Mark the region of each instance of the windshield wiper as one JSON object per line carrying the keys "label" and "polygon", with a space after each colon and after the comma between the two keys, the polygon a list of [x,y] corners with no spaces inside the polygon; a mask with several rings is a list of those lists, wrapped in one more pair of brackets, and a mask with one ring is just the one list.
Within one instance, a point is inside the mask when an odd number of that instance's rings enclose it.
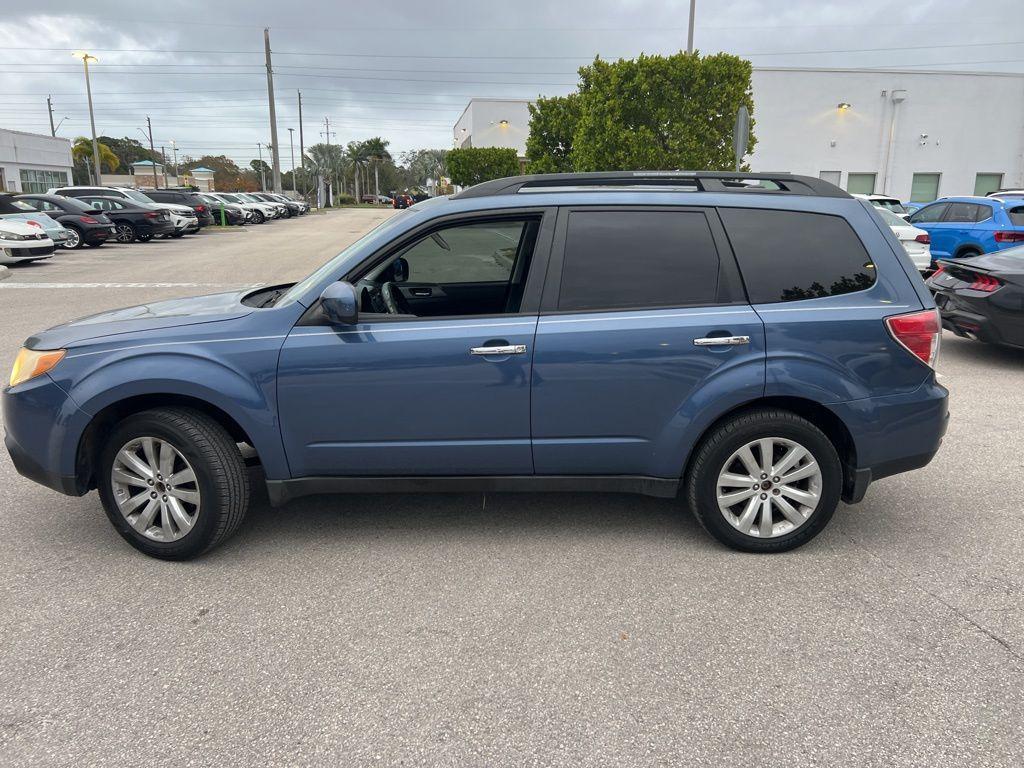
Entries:
{"label": "windshield wiper", "polygon": [[266,299],[259,304],[257,308],[266,308],[274,305],[279,298],[286,293],[286,289],[277,289],[271,292]]}

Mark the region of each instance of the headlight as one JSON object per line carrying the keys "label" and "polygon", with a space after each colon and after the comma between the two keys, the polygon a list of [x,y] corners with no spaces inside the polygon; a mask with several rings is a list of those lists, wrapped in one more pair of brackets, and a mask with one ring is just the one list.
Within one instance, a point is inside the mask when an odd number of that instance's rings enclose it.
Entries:
{"label": "headlight", "polygon": [[21,234],[4,232],[5,233],[0,233],[0,238],[13,241],[22,241],[32,239],[35,237],[22,235]]}
{"label": "headlight", "polygon": [[53,350],[39,351],[22,348],[16,357],[10,378],[10,387],[15,386],[52,370],[66,354],[66,350]]}

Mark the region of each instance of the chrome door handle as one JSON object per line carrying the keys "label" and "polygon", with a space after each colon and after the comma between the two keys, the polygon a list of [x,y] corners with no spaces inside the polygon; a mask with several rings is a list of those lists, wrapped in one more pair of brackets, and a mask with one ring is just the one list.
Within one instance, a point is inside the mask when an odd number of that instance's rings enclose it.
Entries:
{"label": "chrome door handle", "polygon": [[470,349],[470,355],[489,356],[501,356],[519,354],[524,354],[527,350],[527,345],[518,345],[495,346],[487,347],[475,347]]}
{"label": "chrome door handle", "polygon": [[695,346],[735,346],[749,344],[750,340],[750,336],[725,336],[723,337],[713,337],[697,338],[692,341]]}

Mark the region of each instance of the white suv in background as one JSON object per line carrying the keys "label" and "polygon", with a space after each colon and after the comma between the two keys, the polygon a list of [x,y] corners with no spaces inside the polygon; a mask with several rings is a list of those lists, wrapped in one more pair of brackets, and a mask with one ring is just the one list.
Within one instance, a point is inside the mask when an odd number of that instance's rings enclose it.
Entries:
{"label": "white suv in background", "polygon": [[47,193],[69,197],[101,196],[126,198],[145,205],[154,206],[168,211],[175,226],[175,232],[166,236],[177,238],[189,233],[197,232],[200,228],[198,217],[194,209],[189,206],[173,203],[157,202],[147,196],[139,190],[121,187],[91,186],[72,186],[48,189]]}
{"label": "white suv in background", "polygon": [[276,217],[276,209],[268,203],[262,202],[253,202],[249,200],[241,193],[232,193],[210,192],[211,196],[224,202],[241,206],[242,208],[252,212],[253,216],[252,221],[256,224],[261,224],[268,220]]}

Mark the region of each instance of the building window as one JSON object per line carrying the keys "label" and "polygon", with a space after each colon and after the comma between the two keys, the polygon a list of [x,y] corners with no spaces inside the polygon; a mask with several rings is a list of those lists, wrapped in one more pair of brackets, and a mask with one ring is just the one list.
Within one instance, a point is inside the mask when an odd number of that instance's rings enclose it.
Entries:
{"label": "building window", "polygon": [[838,187],[841,185],[841,171],[821,171],[819,175],[820,179],[824,180]]}
{"label": "building window", "polygon": [[52,171],[21,169],[20,174],[22,193],[44,193],[51,188],[67,185],[67,174],[62,171]]}
{"label": "building window", "polygon": [[915,173],[912,178],[910,202],[929,202],[937,199],[940,179],[940,173]]}
{"label": "building window", "polygon": [[991,193],[999,190],[1002,187],[1003,173],[977,173],[976,178],[974,192],[974,196],[986,196]]}
{"label": "building window", "polygon": [[847,185],[847,191],[852,194],[862,194],[869,195],[875,193],[875,187],[876,173],[854,173],[852,172],[848,174]]}

